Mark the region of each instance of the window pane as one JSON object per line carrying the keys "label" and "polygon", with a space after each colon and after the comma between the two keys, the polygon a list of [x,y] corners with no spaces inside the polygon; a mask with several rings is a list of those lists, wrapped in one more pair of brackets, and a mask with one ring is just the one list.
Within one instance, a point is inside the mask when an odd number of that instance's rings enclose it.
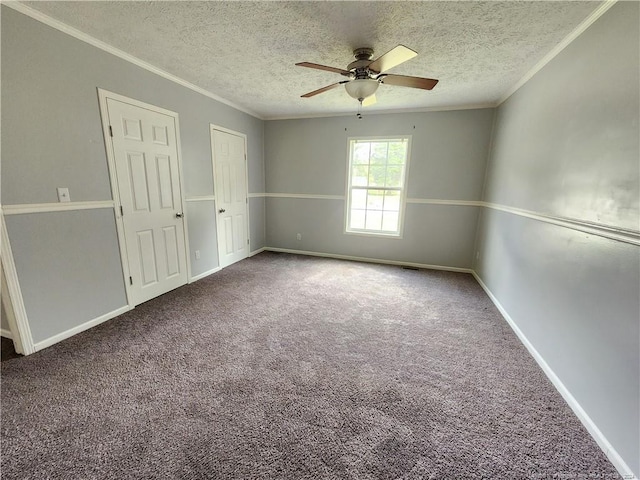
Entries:
{"label": "window pane", "polygon": [[367,199],[367,209],[383,210],[384,191],[380,190],[368,190]]}
{"label": "window pane", "polygon": [[387,160],[387,142],[373,142],[371,145],[371,150],[370,163],[373,165],[385,165]]}
{"label": "window pane", "polygon": [[404,164],[406,159],[406,150],[407,142],[389,142],[388,163],[391,164]]}
{"label": "window pane", "polygon": [[365,210],[360,210],[352,209],[350,217],[350,228],[355,229],[364,229],[365,225]]}
{"label": "window pane", "polygon": [[351,183],[348,187],[348,201],[347,230],[375,234],[398,235],[403,207],[401,200],[403,198],[406,179],[406,163],[409,152],[409,138],[385,139],[366,138],[361,140],[350,140],[350,175]]}
{"label": "window pane", "polygon": [[404,167],[401,165],[391,165],[387,167],[386,178],[386,187],[403,187],[403,171]]}
{"label": "window pane", "polygon": [[380,230],[382,222],[382,211],[374,211],[368,210],[366,216],[366,224],[365,228],[368,230]]}
{"label": "window pane", "polygon": [[369,167],[364,165],[358,165],[353,167],[352,174],[351,184],[354,186],[367,186],[368,184]]}
{"label": "window pane", "polygon": [[393,211],[398,212],[400,208],[400,192],[396,191],[386,191],[384,201],[384,211]]}
{"label": "window pane", "polygon": [[387,231],[392,231],[394,232],[398,230],[398,224],[399,216],[398,212],[390,212],[386,211],[383,213],[382,230]]}
{"label": "window pane", "polygon": [[351,209],[366,209],[367,201],[367,190],[361,189],[352,189],[351,194]]}
{"label": "window pane", "polygon": [[385,178],[386,166],[376,166],[372,165],[369,169],[368,186],[378,186],[382,187],[385,186]]}
{"label": "window pane", "polygon": [[368,164],[369,162],[370,143],[366,142],[361,142],[359,143],[355,143],[353,149],[353,164]]}

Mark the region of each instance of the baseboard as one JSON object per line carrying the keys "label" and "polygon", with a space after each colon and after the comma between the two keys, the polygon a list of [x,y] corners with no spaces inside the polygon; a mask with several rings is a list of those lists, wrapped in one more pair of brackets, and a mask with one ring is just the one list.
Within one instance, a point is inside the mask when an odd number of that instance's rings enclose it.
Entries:
{"label": "baseboard", "polygon": [[34,349],[36,352],[52,345],[68,338],[91,328],[126,312],[132,309],[130,306],[126,305],[113,311],[65,331],[34,344]]}
{"label": "baseboard", "polygon": [[472,274],[489,297],[505,319],[511,328],[567,403],[578,418],[620,474],[626,480],[638,479],[626,463],[577,401],[540,354],[530,342],[498,300],[484,283],[478,274],[472,270]]}
{"label": "baseboard", "polygon": [[10,339],[13,339],[12,333],[7,329],[1,328],[0,331],[0,336]]}
{"label": "baseboard", "polygon": [[197,275],[190,278],[188,283],[192,283],[208,276],[221,270],[221,267],[215,267],[215,268]]}
{"label": "baseboard", "polygon": [[263,252],[264,251],[266,250],[266,247],[262,247],[249,253],[248,257],[251,257]]}
{"label": "baseboard", "polygon": [[263,250],[281,253],[287,253],[310,256],[314,256],[328,258],[333,258],[343,260],[348,260],[361,262],[413,267],[417,268],[447,271],[463,273],[472,273],[472,269],[427,264],[370,258],[328,253],[324,253],[289,249],[270,247],[265,247]]}

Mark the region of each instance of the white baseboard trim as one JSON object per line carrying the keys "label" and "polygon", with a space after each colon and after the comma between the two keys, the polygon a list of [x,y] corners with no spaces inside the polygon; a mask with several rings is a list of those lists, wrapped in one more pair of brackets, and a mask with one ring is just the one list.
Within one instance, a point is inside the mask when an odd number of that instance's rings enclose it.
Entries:
{"label": "white baseboard trim", "polygon": [[208,276],[221,270],[221,267],[215,267],[215,268],[199,274],[190,278],[188,283],[192,283]]}
{"label": "white baseboard trim", "polygon": [[[197,275],[190,278],[188,283],[192,283],[206,277],[219,271],[222,270],[222,267],[216,267],[212,269]],[[256,250],[249,253],[246,258],[248,258],[258,254],[264,251],[265,251],[265,246],[261,248]]]}
{"label": "white baseboard trim", "polygon": [[248,257],[252,257],[256,255],[265,251],[266,247],[263,247],[249,253]]}
{"label": "white baseboard trim", "polygon": [[287,253],[310,256],[314,256],[328,258],[333,258],[343,260],[348,260],[361,262],[413,267],[417,268],[447,271],[463,273],[470,273],[473,271],[467,268],[451,267],[436,265],[399,261],[379,259],[346,255],[297,250],[271,247],[265,247],[264,250],[280,253]]}
{"label": "white baseboard trim", "polygon": [[13,339],[12,333],[7,329],[1,328],[0,331],[0,336],[11,339]]}
{"label": "white baseboard trim", "polygon": [[133,308],[127,305],[126,305],[94,319],[72,328],[34,344],[34,349],[36,352],[52,345],[91,328],[126,312]]}
{"label": "white baseboard trim", "polygon": [[577,401],[540,354],[523,333],[509,314],[485,284],[477,273],[472,269],[472,274],[508,323],[521,342],[526,348],[581,422],[620,474],[626,480],[638,479],[626,463]]}

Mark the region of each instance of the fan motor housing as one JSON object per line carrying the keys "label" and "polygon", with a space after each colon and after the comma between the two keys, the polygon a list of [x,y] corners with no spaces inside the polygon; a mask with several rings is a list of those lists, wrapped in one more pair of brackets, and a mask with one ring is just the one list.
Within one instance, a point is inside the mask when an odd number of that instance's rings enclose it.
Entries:
{"label": "fan motor housing", "polygon": [[364,47],[353,50],[354,60],[344,69],[307,62],[295,63],[299,66],[337,73],[349,79],[340,81],[300,96],[306,98],[312,97],[343,85],[350,96],[360,101],[371,98],[371,101],[363,102],[363,107],[375,103],[373,95],[381,83],[427,90],[432,90],[439,81],[436,79],[390,74],[384,72],[399,65],[416,56],[417,52],[403,45],[398,45],[375,60],[372,60],[374,52],[373,48]]}
{"label": "fan motor housing", "polygon": [[352,62],[347,66],[347,70],[351,71],[355,70],[356,78],[362,77],[364,78],[368,77],[368,72],[366,75],[362,75],[366,72],[366,67],[371,63],[374,51],[372,48],[365,47],[363,48],[358,48],[353,51],[354,56],[356,60]]}

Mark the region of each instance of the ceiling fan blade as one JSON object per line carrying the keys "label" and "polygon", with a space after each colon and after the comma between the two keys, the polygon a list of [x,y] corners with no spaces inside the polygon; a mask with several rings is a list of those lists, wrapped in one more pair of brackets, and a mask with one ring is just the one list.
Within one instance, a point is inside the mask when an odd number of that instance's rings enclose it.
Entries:
{"label": "ceiling fan blade", "polygon": [[372,95],[366,98],[362,101],[362,106],[365,107],[369,106],[374,105],[377,101],[375,94]]}
{"label": "ceiling fan blade", "polygon": [[334,67],[326,66],[313,63],[305,62],[301,62],[294,65],[299,66],[311,68],[328,71],[340,74],[346,76],[350,76],[352,73],[346,70]]}
{"label": "ceiling fan blade", "polygon": [[332,89],[336,87],[345,83],[348,83],[348,81],[341,81],[324,87],[314,91],[313,91],[300,96],[303,98],[308,98],[319,94]]}
{"label": "ceiling fan blade", "polygon": [[409,76],[388,74],[383,74],[376,78],[384,84],[409,87],[429,90],[433,89],[438,82],[438,79],[433,79]]}
{"label": "ceiling fan blade", "polygon": [[369,70],[375,73],[382,73],[418,55],[416,52],[402,45],[399,45],[375,60],[368,66]]}

